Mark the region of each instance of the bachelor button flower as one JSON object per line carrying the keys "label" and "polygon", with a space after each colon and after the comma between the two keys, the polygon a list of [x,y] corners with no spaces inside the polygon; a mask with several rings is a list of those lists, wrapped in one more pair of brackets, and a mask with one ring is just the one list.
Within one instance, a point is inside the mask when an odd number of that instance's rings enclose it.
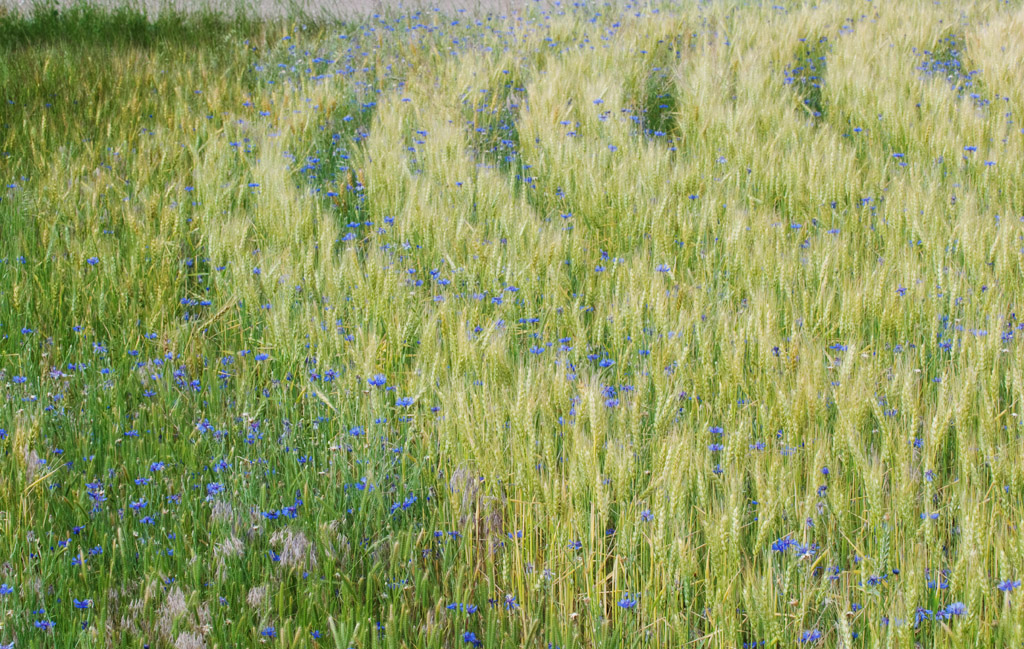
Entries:
{"label": "bachelor button flower", "polygon": [[789,548],[797,545],[797,542],[792,539],[788,538],[783,538],[774,542],[771,547],[773,551],[778,552],[785,552]]}
{"label": "bachelor button flower", "polygon": [[618,601],[618,607],[628,610],[632,609],[636,606],[637,602],[637,598],[630,598],[629,593],[624,593],[623,597]]}
{"label": "bachelor button flower", "polygon": [[656,266],[656,271],[665,273],[670,271],[670,267],[666,264],[658,264],[660,265]]}
{"label": "bachelor button flower", "polygon": [[998,589],[1004,592],[1011,592],[1016,588],[1021,586],[1021,580],[1004,580],[997,585]]}
{"label": "bachelor button flower", "polygon": [[95,265],[99,263],[99,258],[94,256],[87,259],[87,263],[90,265]]}
{"label": "bachelor button flower", "polygon": [[402,407],[406,407],[411,406],[414,402],[414,398],[410,397],[401,397],[396,399],[396,406]]}
{"label": "bachelor button flower", "polygon": [[603,368],[608,368],[614,365],[615,361],[609,358],[604,358],[599,362],[599,366]]}
{"label": "bachelor button flower", "polygon": [[813,630],[807,630],[803,631],[799,641],[801,644],[816,642],[820,640],[823,636],[819,630],[815,629]]}
{"label": "bachelor button flower", "polygon": [[650,510],[645,509],[641,512],[640,516],[642,521],[648,522],[652,521],[654,517]]}
{"label": "bachelor button flower", "polygon": [[0,596],[5,596],[14,592],[14,588],[6,583],[2,583],[0,586]]}
{"label": "bachelor button flower", "polygon": [[967,606],[961,602],[953,602],[940,611],[940,615],[945,619],[955,616],[961,616],[967,613]]}
{"label": "bachelor button flower", "polygon": [[724,429],[720,426],[713,426],[709,427],[709,432],[714,435],[722,435],[724,431]]}
{"label": "bachelor button flower", "polygon": [[277,636],[276,628],[272,626],[264,628],[261,632],[261,636],[272,638],[276,638]]}
{"label": "bachelor button flower", "polygon": [[463,633],[462,640],[463,638],[464,643],[468,643],[475,647],[481,647],[482,643],[473,632],[467,631]]}
{"label": "bachelor button flower", "polygon": [[796,544],[796,554],[799,559],[808,559],[814,557],[819,548],[818,544],[813,543],[807,546]]}
{"label": "bachelor button flower", "polygon": [[92,600],[87,599],[85,600],[81,600],[73,598],[73,604],[74,608],[79,609],[86,609],[90,608],[92,604]]}
{"label": "bachelor button flower", "polygon": [[382,387],[386,384],[386,379],[385,375],[381,374],[376,374],[367,381],[369,385],[376,387]]}

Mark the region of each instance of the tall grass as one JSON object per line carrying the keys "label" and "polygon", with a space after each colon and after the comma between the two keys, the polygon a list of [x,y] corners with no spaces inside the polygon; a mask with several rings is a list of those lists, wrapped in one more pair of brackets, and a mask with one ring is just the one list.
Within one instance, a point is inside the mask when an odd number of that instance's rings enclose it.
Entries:
{"label": "tall grass", "polygon": [[343,22],[164,13],[77,7],[0,15],[0,644],[17,646],[558,647],[1020,646],[1024,573],[1021,308],[1024,287],[1023,10],[1013,4],[838,3],[532,6],[512,15],[394,11]]}

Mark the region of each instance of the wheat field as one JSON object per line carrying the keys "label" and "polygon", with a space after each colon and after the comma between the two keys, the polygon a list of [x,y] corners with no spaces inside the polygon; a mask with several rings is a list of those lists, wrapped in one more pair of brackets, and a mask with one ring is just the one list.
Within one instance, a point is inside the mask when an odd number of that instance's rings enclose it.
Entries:
{"label": "wheat field", "polygon": [[1024,641],[1024,423],[1024,302],[1024,10],[1018,2],[836,2],[530,3],[509,11],[386,8],[353,16],[191,11],[69,5],[0,13],[0,647],[482,647],[897,647],[1020,647]]}

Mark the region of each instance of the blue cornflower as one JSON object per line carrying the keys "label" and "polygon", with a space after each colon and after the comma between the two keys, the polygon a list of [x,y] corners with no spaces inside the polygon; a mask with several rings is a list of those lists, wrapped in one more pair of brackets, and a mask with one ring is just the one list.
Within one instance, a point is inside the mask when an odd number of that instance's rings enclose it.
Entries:
{"label": "blue cornflower", "polygon": [[778,552],[784,552],[791,547],[798,545],[798,544],[795,540],[788,538],[782,538],[774,542],[771,547],[773,551]]}
{"label": "blue cornflower", "polygon": [[2,583],[0,586],[0,596],[5,596],[14,592],[14,588],[6,583]]}
{"label": "blue cornflower", "polygon": [[401,407],[406,407],[411,406],[414,402],[414,398],[410,397],[401,397],[396,399],[396,406]]}
{"label": "blue cornflower", "polygon": [[647,522],[653,521],[654,518],[653,515],[649,509],[646,509],[641,512],[640,517],[642,521]]}
{"label": "blue cornflower", "polygon": [[90,265],[95,265],[99,263],[99,258],[94,256],[87,259],[87,263]]}
{"label": "blue cornflower", "polygon": [[73,598],[73,604],[74,608],[79,609],[89,609],[92,605],[92,600],[88,599],[84,600],[81,600]]}
{"label": "blue cornflower", "polygon": [[1019,580],[1011,580],[1007,579],[999,583],[997,586],[998,589],[1004,592],[1012,592],[1015,588],[1020,587],[1022,582]]}
{"label": "blue cornflower", "polygon": [[615,361],[609,358],[603,358],[599,363],[600,368],[608,368],[614,365]]}
{"label": "blue cornflower", "polygon": [[953,602],[945,607],[942,612],[944,619],[953,616],[961,616],[967,613],[967,606],[961,602]]}
{"label": "blue cornflower", "polygon": [[807,630],[803,631],[799,641],[801,644],[816,642],[820,640],[824,636],[819,630],[815,629],[813,630]]}
{"label": "blue cornflower", "polygon": [[277,636],[276,628],[272,626],[268,626],[261,631],[261,636],[272,638],[276,638]]}
{"label": "blue cornflower", "polygon": [[617,603],[619,607],[628,610],[633,609],[636,605],[638,600],[635,598],[630,598],[629,593],[624,593],[623,597]]}
{"label": "blue cornflower", "polygon": [[799,559],[809,558],[813,558],[819,548],[818,544],[813,543],[807,546],[796,544],[796,554]]}
{"label": "blue cornflower", "polygon": [[469,643],[474,647],[482,647],[482,642],[477,637],[475,633],[468,631],[463,633],[462,639],[465,643]]}

